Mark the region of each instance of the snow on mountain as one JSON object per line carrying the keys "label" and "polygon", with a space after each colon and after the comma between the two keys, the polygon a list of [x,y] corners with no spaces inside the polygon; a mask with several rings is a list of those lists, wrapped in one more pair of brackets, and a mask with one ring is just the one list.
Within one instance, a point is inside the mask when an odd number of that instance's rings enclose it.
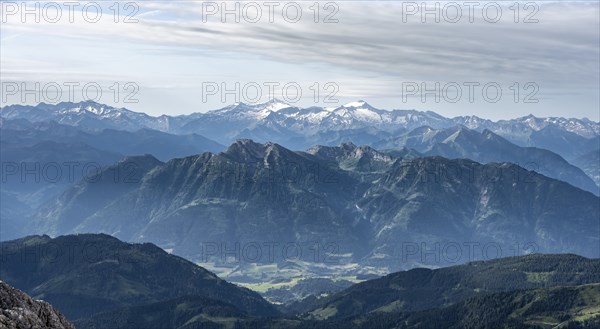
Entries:
{"label": "snow on mountain", "polygon": [[272,113],[282,109],[291,107],[291,105],[277,99],[274,99],[265,103],[255,104],[246,104],[241,102],[230,105],[220,109],[207,112],[206,115],[220,115],[240,118],[251,118],[259,120],[263,119]]}
{"label": "snow on mountain", "polygon": [[456,124],[461,124],[471,129],[480,130],[488,129],[501,134],[511,132],[518,135],[519,131],[528,133],[532,131],[539,131],[549,126],[554,126],[559,128],[564,131],[571,132],[586,138],[591,138],[600,134],[600,123],[592,121],[586,118],[582,119],[556,117],[540,118],[530,115],[509,120],[500,120],[496,122],[474,116],[460,117],[456,117],[452,119]]}
{"label": "snow on mountain", "polygon": [[389,123],[389,118],[386,118],[385,114],[386,111],[379,110],[373,107],[367,103],[363,101],[359,101],[346,104],[332,111],[334,113],[339,115],[343,117],[350,117],[356,120],[364,122],[375,123],[382,123],[388,121]]}
{"label": "snow on mountain", "polygon": [[422,126],[427,126],[438,129],[460,125],[479,131],[487,129],[516,143],[526,145],[533,132],[537,132],[548,127],[552,127],[587,138],[600,136],[600,123],[585,119],[563,118],[538,118],[532,115],[509,120],[492,121],[474,116],[463,116],[452,118],[447,118],[431,111],[401,110],[380,110],[361,100],[349,103],[333,108],[314,107],[302,108],[293,106],[276,98],[265,103],[257,104],[236,103],[222,108],[202,113],[174,116],[163,115],[158,117],[89,101],[77,103],[61,103],[54,105],[41,103],[37,106],[12,105],[0,109],[1,117],[7,119],[25,119],[32,122],[53,120],[60,123],[95,130],[108,128],[126,130],[138,130],[142,128],[149,128],[172,133],[198,133],[223,142],[240,135],[243,130],[250,135],[259,130],[261,136],[269,137],[269,132],[310,135],[325,131],[340,131],[353,129],[372,128],[392,133],[401,130],[412,130]]}
{"label": "snow on mountain", "polygon": [[356,108],[365,107],[365,105],[366,105],[370,107],[365,101],[359,100],[360,101],[352,102],[348,103],[342,106],[343,107],[347,107],[345,108],[352,107]]}
{"label": "snow on mountain", "polygon": [[164,126],[158,118],[150,116],[144,113],[131,111],[124,108],[117,108],[91,101],[87,101],[78,103],[66,102],[62,102],[55,105],[41,103],[37,107],[16,105],[3,107],[0,112],[2,117],[8,119],[26,119],[32,122],[37,122],[49,120],[53,120],[63,124],[82,127],[95,130],[109,128],[127,130],[138,130],[144,128],[150,128],[160,130],[165,130]]}
{"label": "snow on mountain", "polygon": [[270,101],[256,106],[261,107],[265,108],[262,110],[272,111],[276,112],[282,109],[291,107],[291,105],[277,99],[274,99]]}

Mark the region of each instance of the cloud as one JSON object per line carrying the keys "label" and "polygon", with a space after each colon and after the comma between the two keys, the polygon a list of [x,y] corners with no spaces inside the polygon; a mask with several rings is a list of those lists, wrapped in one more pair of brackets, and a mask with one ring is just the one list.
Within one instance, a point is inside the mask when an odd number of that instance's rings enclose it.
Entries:
{"label": "cloud", "polygon": [[[473,24],[464,17],[459,23],[433,23],[429,15],[427,23],[422,23],[419,15],[408,17],[408,22],[402,22],[403,7],[400,2],[338,1],[337,23],[323,23],[322,18],[331,11],[321,8],[319,17],[321,22],[315,24],[313,13],[309,8],[313,3],[299,2],[303,8],[303,17],[298,23],[288,23],[277,10],[272,24],[267,21],[266,10],[260,23],[235,22],[228,16],[229,22],[222,23],[219,15],[210,16],[204,23],[202,2],[137,2],[140,7],[137,24],[114,23],[113,17],[109,15],[94,25],[79,19],[73,24],[63,21],[56,24],[22,24],[13,20],[2,27],[10,33],[25,33],[39,37],[51,36],[69,39],[76,46],[78,41],[93,40],[103,47],[114,47],[116,52],[128,49],[144,49],[155,56],[161,56],[168,66],[175,68],[180,56],[214,56],[222,58],[224,75],[238,75],[240,80],[252,79],[241,70],[230,70],[228,59],[236,56],[258,58],[264,62],[282,63],[297,68],[287,73],[300,75],[307,66],[325,67],[354,88],[360,82],[365,90],[376,90],[378,96],[398,89],[398,84],[404,81],[424,81],[535,82],[545,87],[546,92],[554,90],[564,92],[578,93],[582,90],[597,90],[600,67],[598,61],[600,55],[598,9],[598,2],[539,2],[538,23],[513,23],[513,11],[503,4],[503,17],[497,24],[486,22],[477,9]],[[523,20],[530,11],[521,8],[519,20]],[[143,72],[132,69],[131,76],[144,76]],[[367,75],[388,83],[364,80]],[[352,95],[360,92],[352,88],[346,92]],[[95,61],[94,54],[88,54],[90,63]],[[16,70],[8,66],[12,73]]]}
{"label": "cloud", "polygon": [[487,23],[480,18],[474,23],[422,23],[417,18],[405,23],[401,22],[402,7],[374,5],[366,2],[339,2],[339,24],[315,23],[309,19],[291,24],[279,17],[274,23],[222,23],[214,20],[203,24],[201,17],[181,22],[154,20],[143,20],[127,37],[149,41],[156,40],[188,47],[205,46],[231,51],[259,55],[273,60],[291,63],[323,63],[348,69],[382,73],[414,79],[447,81],[481,79],[535,78],[546,82],[563,83],[565,75],[581,77],[570,82],[579,84],[594,83],[597,79],[599,49],[598,40],[598,5],[543,4],[537,16],[538,24],[517,24],[506,18],[495,24]]}

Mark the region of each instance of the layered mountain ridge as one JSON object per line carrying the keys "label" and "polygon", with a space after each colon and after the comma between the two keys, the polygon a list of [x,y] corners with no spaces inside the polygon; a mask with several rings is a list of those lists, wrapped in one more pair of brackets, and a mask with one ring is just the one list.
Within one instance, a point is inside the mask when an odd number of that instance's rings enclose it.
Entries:
{"label": "layered mountain ridge", "polygon": [[600,123],[586,119],[562,118],[538,118],[532,115],[510,120],[493,121],[473,116],[447,118],[430,111],[402,110],[386,110],[378,109],[363,101],[354,102],[331,108],[316,107],[300,108],[275,99],[265,103],[253,105],[238,103],[203,113],[194,113],[187,115],[154,117],[122,108],[116,108],[90,101],[77,103],[60,103],[53,105],[41,103],[37,106],[12,105],[0,108],[0,116],[5,119],[15,119],[22,118],[34,122],[54,120],[60,123],[95,129],[110,128],[114,129],[135,130],[146,128],[179,134],[186,133],[197,133],[227,144],[233,139],[246,137],[256,139],[261,135],[283,143],[285,134],[309,136],[319,132],[351,130],[368,127],[372,127],[384,131],[395,132],[400,129],[410,130],[423,126],[430,126],[437,129],[461,125],[480,131],[488,129],[520,145],[527,145],[531,135],[548,128],[556,128],[560,131],[574,134],[586,138],[593,138],[600,135]]}
{"label": "layered mountain ridge", "polygon": [[[158,328],[190,329],[195,328],[323,328],[449,328],[476,327],[538,328],[555,327],[592,329],[600,323],[600,283],[599,260],[568,254],[535,254],[482,261],[436,269],[417,268],[358,283],[340,282],[336,292],[308,299],[293,313],[282,315],[255,293],[220,279],[208,271],[176,256],[170,255],[153,244],[129,244],[103,234],[85,234],[56,237],[34,236],[0,243],[0,278],[38,298],[43,297],[55,306],[34,299],[0,281],[0,323],[10,328],[74,328],[55,307],[63,311],[78,328]],[[333,284],[330,280],[310,279],[298,283],[294,292],[302,294],[320,285],[327,289]]]}
{"label": "layered mountain ridge", "polygon": [[[568,184],[509,163],[480,164],[471,160],[434,157],[404,159],[366,147],[344,144],[338,147],[315,147],[306,152],[294,152],[274,143],[262,144],[240,139],[222,153],[207,153],[163,162],[143,160],[151,164],[138,172],[140,178],[128,184],[111,180],[79,183],[39,211],[32,226],[41,233],[62,234],[85,232],[104,232],[129,241],[151,241],[178,254],[197,261],[228,263],[223,256],[229,248],[238,248],[235,273],[243,273],[250,262],[241,257],[240,245],[276,243],[280,245],[293,244],[305,248],[303,255],[292,259],[281,255],[281,248],[272,260],[265,255],[254,262],[284,264],[291,262],[301,267],[332,261],[349,273],[372,271],[383,273],[430,262],[440,265],[439,259],[405,258],[400,246],[424,243],[427,248],[453,243],[496,244],[505,254],[516,245],[528,245],[538,252],[571,252],[595,257],[599,255],[598,245],[600,209],[598,197]],[[308,247],[316,244],[321,246],[334,245],[333,250],[308,253]],[[204,248],[207,244],[221,246],[209,254]],[[122,164],[117,164],[104,170],[117,172]]]}
{"label": "layered mountain ridge", "polygon": [[414,149],[424,155],[433,156],[440,156],[451,159],[466,158],[482,163],[499,162],[507,162],[514,163],[553,178],[568,182],[573,185],[596,194],[600,194],[600,187],[596,185],[595,181],[581,169],[571,164],[559,155],[544,149],[533,147],[521,147],[516,145],[487,129],[480,132],[461,126],[456,126],[451,128],[439,129],[434,129],[430,127],[421,127],[400,136],[380,141],[374,144],[375,148],[396,150],[406,148]]}

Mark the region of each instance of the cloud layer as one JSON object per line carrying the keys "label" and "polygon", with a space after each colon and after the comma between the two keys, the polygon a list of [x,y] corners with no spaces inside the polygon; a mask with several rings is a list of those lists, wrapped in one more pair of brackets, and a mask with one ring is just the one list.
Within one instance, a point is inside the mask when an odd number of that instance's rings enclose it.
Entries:
{"label": "cloud layer", "polygon": [[[403,82],[496,82],[508,87],[513,82],[536,82],[540,87],[540,97],[554,100],[546,105],[576,102],[580,115],[597,119],[599,79],[599,11],[597,2],[538,2],[539,11],[532,16],[538,23],[526,23],[522,21],[536,9],[520,7],[519,23],[515,23],[514,9],[502,5],[502,16],[496,24],[485,21],[495,12],[490,9],[486,18],[480,11],[485,2],[475,8],[472,23],[463,4],[463,16],[458,23],[435,22],[433,15],[425,16],[426,22],[422,22],[420,13],[406,16],[408,3],[383,1],[337,1],[325,9],[325,2],[320,2],[319,23],[315,23],[312,3],[298,2],[302,8],[302,19],[295,23],[290,23],[277,7],[272,22],[268,20],[268,9],[263,2],[255,2],[262,10],[261,22],[251,23],[243,19],[257,16],[250,5],[237,24],[233,15],[226,16],[227,22],[223,23],[219,14],[206,16],[207,2],[181,2],[138,2],[139,11],[133,16],[137,23],[117,23],[108,8],[98,23],[90,23],[76,17],[73,23],[63,18],[57,23],[24,24],[15,14],[2,24],[2,80],[27,80],[38,79],[63,80],[85,75],[87,79],[121,80],[125,78],[152,87],[155,92],[175,86],[183,90],[197,87],[203,81],[307,81],[336,81],[340,86],[339,97],[381,98],[381,103],[390,104],[396,98]],[[335,11],[336,23],[324,23],[325,16]],[[514,104],[511,114],[533,109]],[[413,107],[438,108],[443,105],[425,103]],[[44,47],[42,55],[33,51],[37,46]],[[121,21],[127,12],[121,8]],[[187,112],[202,110],[196,107]]]}

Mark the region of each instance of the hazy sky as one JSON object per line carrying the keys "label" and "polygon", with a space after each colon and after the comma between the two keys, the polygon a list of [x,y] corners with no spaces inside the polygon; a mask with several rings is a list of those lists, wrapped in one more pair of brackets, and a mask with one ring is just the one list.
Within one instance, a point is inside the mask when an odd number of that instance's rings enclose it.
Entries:
{"label": "hazy sky", "polygon": [[[237,102],[266,101],[272,89],[275,97],[299,106],[334,106],[361,99],[378,108],[432,110],[446,116],[470,115],[499,119],[528,115],[600,118],[599,90],[600,84],[599,3],[582,1],[542,2],[520,2],[517,9],[512,2],[479,1],[478,5],[460,2],[428,2],[425,9],[414,2],[390,1],[272,2],[227,2],[225,8],[218,2],[187,1],[183,2],[136,1],[115,3],[111,1],[90,3],[82,2],[71,12],[62,2],[33,2],[22,8],[20,2],[2,1],[1,54],[2,106],[15,103],[53,102],[55,86],[61,86],[62,100],[68,99],[69,85],[74,85],[74,101],[96,97],[95,88],[99,85],[104,91],[97,101],[155,115],[202,112]],[[39,95],[23,93],[23,88],[35,89],[39,82]],[[102,15],[96,17],[97,3],[101,4]],[[91,86],[85,94],[77,84]],[[25,9],[34,11],[38,12],[23,16]]]}

